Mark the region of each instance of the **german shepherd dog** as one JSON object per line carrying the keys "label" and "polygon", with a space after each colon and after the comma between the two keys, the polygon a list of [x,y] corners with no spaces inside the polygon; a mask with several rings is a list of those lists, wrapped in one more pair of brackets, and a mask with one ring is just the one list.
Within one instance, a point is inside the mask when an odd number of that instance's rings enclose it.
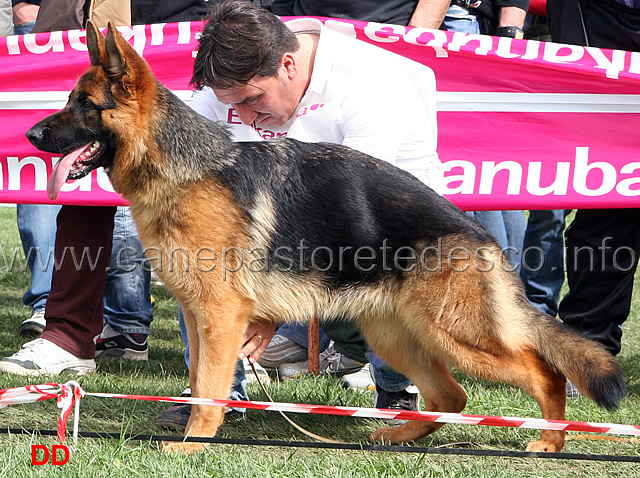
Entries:
{"label": "german shepherd dog", "polygon": [[[27,132],[27,137],[38,149],[63,155],[50,182],[53,198],[65,179],[79,179],[95,168],[105,167],[115,189],[128,201],[142,241],[157,272],[183,308],[191,350],[190,384],[193,396],[227,399],[244,331],[257,317],[278,323],[314,317],[352,317],[375,352],[419,387],[427,410],[458,413],[466,406],[466,394],[450,374],[450,365],[472,376],[510,383],[522,388],[539,403],[544,419],[565,419],[566,378],[573,382],[582,393],[609,410],[627,393],[621,371],[614,357],[601,346],[564,327],[528,304],[518,275],[512,271],[493,238],[474,221],[407,172],[346,147],[332,144],[309,144],[286,138],[254,143],[234,143],[225,125],[200,117],[156,80],[148,66],[111,24],[105,37],[89,22],[87,40],[91,66],[77,82],[64,109],[40,121]],[[394,443],[413,441],[439,429],[441,424],[410,420],[397,428],[383,427],[372,433],[370,440]],[[223,408],[194,405],[185,434],[191,436],[213,436],[223,420]],[[542,431],[540,439],[528,444],[527,450],[557,452],[564,446],[564,431]],[[185,267],[159,267],[176,249],[185,252]],[[201,445],[188,442],[169,446],[184,451],[200,450]],[[205,256],[208,268],[198,263]]]}

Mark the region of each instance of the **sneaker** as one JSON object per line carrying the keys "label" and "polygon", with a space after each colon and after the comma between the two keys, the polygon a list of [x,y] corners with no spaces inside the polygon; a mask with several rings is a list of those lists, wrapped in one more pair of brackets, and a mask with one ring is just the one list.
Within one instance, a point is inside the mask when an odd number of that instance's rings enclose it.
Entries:
{"label": "sneaker", "polygon": [[566,394],[567,398],[576,398],[580,396],[580,393],[576,387],[572,382],[567,380],[566,385]]}
{"label": "sneaker", "polygon": [[154,285],[160,286],[164,286],[164,282],[160,278],[155,270],[152,270],[150,276],[150,283]]}
{"label": "sneaker", "polygon": [[362,369],[354,373],[343,375],[340,379],[344,386],[353,390],[360,391],[375,391],[375,384],[370,373],[370,365],[368,362]]}
{"label": "sneaker", "polygon": [[[386,391],[376,384],[375,386],[374,399],[374,407],[379,408],[397,410],[419,410],[419,395],[416,387],[410,386],[403,390],[395,392]],[[390,425],[400,425],[406,422],[406,420],[396,419],[385,419]]]}
{"label": "sneaker", "polygon": [[280,334],[275,334],[269,344],[268,347],[258,360],[258,363],[267,369],[277,369],[280,365],[302,361],[308,359],[308,350],[295,342]]}
{"label": "sneaker", "polygon": [[30,318],[23,321],[19,327],[19,331],[20,335],[35,335],[39,336],[42,332],[46,325],[45,312],[45,308],[40,308],[32,311],[32,314]]}
{"label": "sneaker", "polygon": [[246,357],[243,361],[245,375],[248,383],[257,383],[259,378],[260,382],[264,385],[270,383],[270,378],[266,370],[258,363],[254,363],[256,374],[254,374],[253,370]]}
{"label": "sneaker", "polygon": [[[192,404],[175,404],[170,407],[159,414],[156,418],[156,424],[158,427],[177,431],[178,432],[183,432],[187,425],[191,412]],[[225,421],[237,421],[244,417],[244,413],[238,409],[225,407]],[[181,395],[186,397],[191,395],[190,389],[186,389]]]}
{"label": "sneaker", "polygon": [[[330,345],[325,351],[321,353],[319,358],[320,364],[319,363],[320,374],[327,374],[337,377],[341,377],[347,374],[355,373],[361,370],[365,364],[351,359],[336,351],[333,345]],[[309,373],[309,360],[302,362],[284,364],[278,367],[278,372],[281,379],[292,379],[304,374]]]}
{"label": "sneaker", "polygon": [[[334,350],[325,355],[321,354],[320,357],[320,363],[321,373],[331,375],[337,377],[342,377],[348,374],[353,374],[360,371],[364,368],[365,363],[354,360]],[[326,359],[326,365],[323,363]]]}
{"label": "sneaker", "polygon": [[119,333],[108,324],[105,324],[102,333],[94,338],[96,347],[95,358],[120,358],[138,361],[148,361],[148,353],[147,334],[133,334]]}
{"label": "sneaker", "polygon": [[68,352],[59,346],[45,339],[38,338],[23,345],[22,349],[14,354],[10,357],[5,357],[0,360],[0,372],[9,373],[26,376],[35,376],[43,374],[56,375],[63,372],[80,375],[91,373],[95,371],[96,365],[94,359],[85,359],[79,358]]}

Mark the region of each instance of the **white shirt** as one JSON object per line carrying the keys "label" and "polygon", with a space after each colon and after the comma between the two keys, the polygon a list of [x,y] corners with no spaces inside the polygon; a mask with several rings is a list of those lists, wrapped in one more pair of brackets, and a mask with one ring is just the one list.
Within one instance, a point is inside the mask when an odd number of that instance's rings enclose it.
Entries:
{"label": "white shirt", "polygon": [[237,141],[254,141],[285,136],[308,142],[326,142],[342,144],[391,163],[413,174],[439,193],[443,184],[443,168],[436,151],[437,141],[436,99],[435,76],[430,68],[406,58],[329,29],[316,19],[296,19],[286,23],[293,32],[316,32],[320,35],[309,86],[292,118],[284,125],[278,128],[262,126],[258,123],[243,125],[232,106],[219,102],[210,88],[195,92],[191,105],[193,109],[209,119],[223,121],[229,124]]}

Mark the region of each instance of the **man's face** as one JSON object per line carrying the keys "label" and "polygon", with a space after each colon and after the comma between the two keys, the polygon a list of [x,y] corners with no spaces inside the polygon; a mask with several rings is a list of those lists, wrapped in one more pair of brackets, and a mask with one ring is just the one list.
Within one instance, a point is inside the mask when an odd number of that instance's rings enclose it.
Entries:
{"label": "man's face", "polygon": [[255,76],[245,85],[241,85],[227,89],[213,88],[215,95],[221,102],[233,106],[243,123],[249,125],[254,122],[274,127],[282,126],[292,117],[296,110],[300,99],[291,84],[291,80],[281,69],[276,76]]}

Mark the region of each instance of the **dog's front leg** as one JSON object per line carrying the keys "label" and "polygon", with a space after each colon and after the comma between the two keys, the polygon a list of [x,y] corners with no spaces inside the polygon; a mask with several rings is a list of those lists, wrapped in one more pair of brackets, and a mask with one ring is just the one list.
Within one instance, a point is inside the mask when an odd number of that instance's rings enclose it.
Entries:
{"label": "dog's front leg", "polygon": [[[250,302],[239,296],[229,296],[206,304],[200,304],[196,307],[183,309],[190,347],[190,384],[193,397],[220,399],[224,400],[228,398],[232,383],[239,349],[241,345],[243,332],[246,328],[251,310]],[[185,432],[185,436],[214,436],[224,419],[224,408],[219,406],[201,405],[194,405]],[[180,443],[165,444],[165,450],[189,453],[202,450],[204,446],[198,443],[184,442]]]}

